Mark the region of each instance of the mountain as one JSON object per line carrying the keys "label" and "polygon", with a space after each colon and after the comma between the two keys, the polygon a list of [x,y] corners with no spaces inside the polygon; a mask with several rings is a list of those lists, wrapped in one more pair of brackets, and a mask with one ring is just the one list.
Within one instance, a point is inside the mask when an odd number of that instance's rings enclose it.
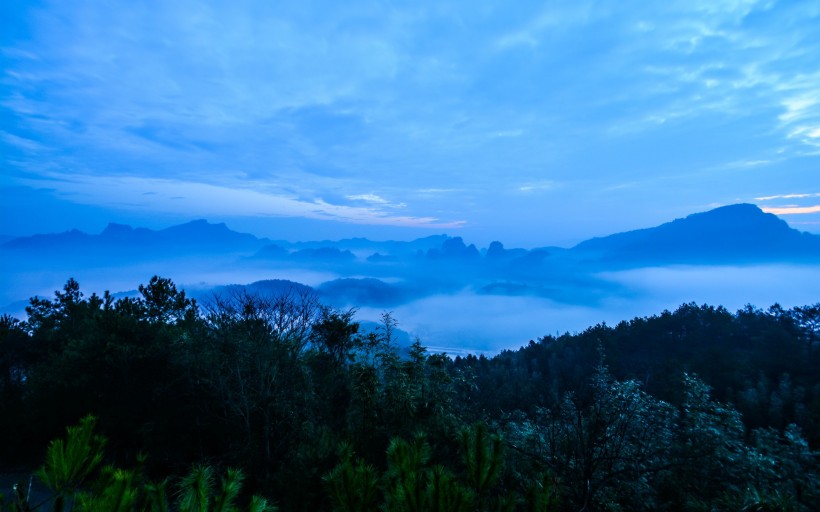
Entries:
{"label": "mountain", "polygon": [[348,250],[343,250],[333,247],[321,247],[315,249],[311,248],[298,250],[289,256],[294,260],[303,262],[328,263],[349,263],[356,259],[355,255]]}
{"label": "mountain", "polygon": [[[575,276],[591,275],[598,271],[666,265],[740,265],[760,263],[820,263],[820,237],[792,229],[784,221],[750,204],[737,204],[691,215],[654,227],[590,239],[571,248],[507,249],[498,240],[482,251],[458,237],[435,235],[411,241],[372,241],[362,238],[315,242],[281,242],[233,231],[225,225],[198,220],[156,231],[111,223],[99,235],[75,231],[15,238],[0,244],[0,258],[18,273],[49,270],[60,276],[76,275],[81,270],[122,269],[127,265],[141,265],[147,273],[205,272],[203,266],[221,274],[252,269],[260,277],[279,277],[282,269],[306,269],[333,273],[335,278],[377,278],[387,282],[417,282],[421,288],[440,291],[466,288],[478,289],[491,283],[505,283],[484,290],[552,289],[558,282],[570,286]],[[336,294],[357,297],[397,297],[403,294],[385,288],[377,290],[373,282],[342,282],[330,287]]]}
{"label": "mountain", "polygon": [[296,296],[313,293],[313,288],[293,281],[281,279],[270,279],[253,282],[245,285],[233,284],[201,288],[191,288],[187,290],[190,297],[194,298],[207,309],[219,302],[234,304],[241,301],[246,295],[271,298],[292,294]]}
{"label": "mountain", "polygon": [[203,220],[196,220],[191,222],[156,231],[144,228],[134,228],[126,225],[111,223],[99,235],[92,235],[76,230],[55,234],[46,234],[15,238],[0,245],[0,249],[14,253],[23,253],[35,257],[48,257],[57,256],[61,258],[79,256],[92,259],[110,257],[137,259],[145,257],[185,254],[238,253],[258,250],[271,242],[266,239],[260,239],[252,235],[233,231],[224,224],[213,224]]}
{"label": "mountain", "polygon": [[438,248],[429,249],[426,254],[426,258],[435,260],[439,259],[444,260],[457,260],[463,263],[465,262],[478,260],[480,256],[478,249],[471,243],[468,247],[460,237],[455,237],[444,240]]}
{"label": "mountain", "polygon": [[408,286],[386,283],[380,280],[372,278],[342,278],[323,283],[317,288],[324,299],[334,304],[344,305],[351,304],[361,307],[390,307],[405,303],[421,295],[417,290],[412,290]]}
{"label": "mountain", "polygon": [[64,248],[74,246],[87,245],[91,243],[95,240],[93,235],[89,235],[79,230],[74,229],[63,233],[53,234],[40,234],[22,237],[16,237],[0,245],[1,249],[22,251],[51,250],[55,248]]}
{"label": "mountain", "polygon": [[666,264],[736,264],[778,262],[798,263],[803,262],[820,262],[820,236],[798,231],[789,227],[787,223],[776,216],[762,211],[757,206],[749,204],[736,204],[690,215],[656,227],[631,231],[585,241],[572,248],[568,253],[574,257],[589,262],[634,266]]}
{"label": "mountain", "polygon": [[268,240],[258,238],[249,234],[236,232],[229,229],[224,223],[212,224],[204,220],[198,220],[168,228],[157,232],[157,241],[164,246],[174,246],[187,247],[204,251],[229,252],[244,252],[250,250],[257,249],[269,244]]}
{"label": "mountain", "polygon": [[226,300],[241,297],[244,292],[268,296],[305,291],[308,283],[323,303],[342,308],[361,307],[363,319],[375,320],[380,310],[394,311],[408,327],[435,346],[485,348],[565,329],[573,329],[603,320],[615,321],[653,309],[673,307],[688,301],[719,303],[731,308],[747,304],[804,304],[815,300],[820,268],[820,236],[802,233],[752,205],[735,205],[695,214],[654,227],[588,240],[570,248],[545,247],[529,250],[504,247],[501,240],[479,249],[462,238],[438,235],[407,242],[351,239],[334,242],[281,242],[232,231],[224,225],[199,220],[157,231],[112,223],[97,235],[78,231],[16,238],[0,245],[4,271],[0,273],[0,312],[22,317],[28,296],[51,297],[71,276],[81,283],[84,293],[128,290],[155,275],[167,277],[206,305],[216,296]]}
{"label": "mountain", "polygon": [[82,264],[114,264],[193,256],[232,255],[258,260],[289,262],[302,265],[333,264],[343,270],[357,261],[359,273],[363,264],[373,268],[403,262],[405,268],[424,266],[424,262],[462,266],[467,263],[486,266],[497,277],[508,272],[536,271],[569,263],[577,269],[618,268],[673,264],[740,264],[774,262],[793,263],[820,263],[820,236],[801,232],[791,228],[782,220],[750,204],[737,204],[691,215],[659,226],[590,239],[568,249],[506,250],[500,242],[493,242],[488,249],[480,251],[472,244],[468,245],[459,237],[435,235],[408,242],[396,241],[372,241],[362,238],[315,242],[277,242],[230,230],[226,225],[197,220],[157,231],[111,223],[98,235],[73,230],[62,233],[17,237],[0,244],[0,252],[26,263],[30,261],[47,261],[70,268]]}

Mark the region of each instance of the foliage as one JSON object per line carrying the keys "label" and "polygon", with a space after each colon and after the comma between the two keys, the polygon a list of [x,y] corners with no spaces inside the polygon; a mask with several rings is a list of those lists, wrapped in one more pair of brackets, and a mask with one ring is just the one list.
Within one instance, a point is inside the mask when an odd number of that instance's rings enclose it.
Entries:
{"label": "foliage", "polygon": [[359,459],[354,462],[352,449],[349,443],[341,443],[340,450],[341,462],[323,478],[328,485],[330,495],[335,511],[340,512],[367,512],[376,508],[377,496],[380,478],[375,467]]}
{"label": "foliage", "polygon": [[168,480],[156,484],[146,481],[140,469],[121,469],[110,466],[101,466],[105,456],[103,450],[107,439],[93,432],[97,420],[89,415],[76,426],[68,427],[66,438],[52,441],[48,448],[45,463],[35,474],[52,493],[47,499],[39,503],[31,503],[29,491],[17,493],[15,502],[6,507],[0,501],[0,509],[21,512],[37,511],[47,507],[56,512],[75,510],[82,512],[165,512],[171,510],[182,512],[237,512],[244,510],[251,512],[275,512],[276,508],[269,505],[264,498],[253,496],[245,510],[236,505],[245,475],[240,470],[228,468],[218,488],[214,485],[214,470],[211,466],[198,465],[178,481],[174,504],[169,503],[167,491]]}
{"label": "foliage", "polygon": [[467,478],[470,486],[477,496],[484,497],[498,480],[503,463],[502,446],[501,438],[496,435],[491,435],[483,423],[478,423],[471,428],[462,430],[460,439],[466,465]]}
{"label": "foliage", "polygon": [[[72,278],[52,299],[32,298],[25,321],[0,316],[0,433],[9,441],[0,445],[0,458],[6,470],[44,463],[38,474],[53,498],[48,507],[81,510],[233,510],[239,505],[265,511],[268,503],[250,493],[275,495],[282,510],[717,510],[818,509],[818,444],[820,440],[820,353],[817,348],[820,305],[762,310],[749,306],[733,314],[722,307],[683,305],[675,311],[559,336],[549,336],[495,356],[450,357],[428,352],[420,340],[400,347],[396,338],[397,320],[386,312],[378,329],[365,333],[355,319],[356,311],[327,308],[312,294],[296,291],[267,296],[238,293],[199,306],[167,278],[153,277],[135,297],[85,296]],[[4,509],[20,511],[35,507],[25,481],[11,492]],[[70,424],[67,437],[45,445],[63,431]]]}
{"label": "foliage", "polygon": [[37,475],[54,494],[55,510],[62,510],[65,502],[73,500],[103,461],[104,438],[93,432],[96,421],[93,417],[88,416],[83,419],[79,425],[67,428],[67,436],[65,440],[59,439],[52,441],[47,450],[45,464],[37,471]]}

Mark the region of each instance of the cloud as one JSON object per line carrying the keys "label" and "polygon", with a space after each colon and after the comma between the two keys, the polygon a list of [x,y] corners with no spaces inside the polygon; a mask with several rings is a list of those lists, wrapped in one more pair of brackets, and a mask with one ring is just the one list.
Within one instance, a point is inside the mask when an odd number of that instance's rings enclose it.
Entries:
{"label": "cloud", "polygon": [[558,187],[558,184],[553,181],[546,180],[540,181],[527,183],[520,185],[517,189],[518,191],[527,193],[531,192],[552,190]]}
{"label": "cloud", "polygon": [[9,144],[30,153],[42,152],[46,149],[43,145],[32,140],[10,133],[4,131],[0,131],[0,138]]}
{"label": "cloud", "polygon": [[[632,28],[636,33],[633,45],[639,65],[635,72],[647,78],[656,77],[657,86],[647,92],[654,101],[645,103],[656,111],[645,112],[643,118],[648,129],[659,122],[690,122],[709,116],[720,116],[725,119],[761,117],[754,121],[760,130],[776,131],[781,137],[792,138],[798,143],[790,148],[792,154],[800,155],[800,145],[817,146],[809,135],[818,129],[820,74],[805,66],[808,55],[820,50],[820,45],[813,28],[820,12],[806,6],[788,9],[770,2],[714,2],[675,4],[665,8],[653,8],[643,16],[652,23],[636,23]],[[632,124],[639,118],[633,115]]]}
{"label": "cloud", "polygon": [[[605,273],[601,277],[619,286],[595,304],[568,304],[542,298],[489,295],[478,295],[468,292],[444,296],[432,296],[392,308],[400,328],[420,338],[422,343],[450,353],[458,353],[462,349],[496,352],[506,349],[515,349],[545,335],[578,332],[602,322],[612,325],[638,317],[660,314],[665,309],[674,310],[682,304],[694,301],[699,304],[722,305],[731,311],[743,308],[747,303],[764,308],[778,302],[786,308],[814,303],[817,299],[816,284],[820,278],[820,266],[802,266],[768,265],[739,267],[657,267]],[[382,311],[376,308],[360,308],[358,318],[377,321]]]}
{"label": "cloud", "polygon": [[367,203],[379,208],[402,209],[407,208],[407,204],[403,202],[394,203],[376,194],[368,193],[370,194],[355,194],[343,196],[350,201]]}
{"label": "cloud", "polygon": [[770,196],[756,197],[755,200],[762,201],[768,201],[778,199],[788,199],[803,198],[820,197],[820,193],[801,193],[797,194],[774,195]]}
{"label": "cloud", "polygon": [[755,160],[747,160],[743,161],[733,162],[730,166],[742,168],[757,167],[771,164],[774,161],[763,159],[759,159]]}
{"label": "cloud", "polygon": [[266,184],[245,182],[231,186],[171,179],[125,176],[53,175],[50,182],[44,179],[40,184],[46,183],[53,187],[64,199],[77,203],[103,205],[118,209],[149,211],[156,213],[170,213],[192,217],[211,216],[276,216],[299,217],[361,224],[427,228],[455,228],[463,225],[464,221],[444,221],[433,217],[396,216],[380,208],[380,204],[363,207],[334,204],[319,198],[308,200],[280,191]]}
{"label": "cloud", "polygon": [[798,121],[810,116],[814,107],[818,104],[818,98],[814,95],[801,95],[803,96],[790,97],[783,100],[782,105],[786,111],[779,116],[780,121],[787,123]]}
{"label": "cloud", "polygon": [[344,197],[347,199],[353,201],[361,201],[383,205],[389,204],[389,202],[383,198],[377,195],[373,194],[361,194],[357,195],[348,195]]}
{"label": "cloud", "polygon": [[820,213],[820,205],[816,205],[814,206],[797,206],[775,207],[766,207],[760,208],[765,212],[777,215],[792,215],[809,214]]}
{"label": "cloud", "polygon": [[579,0],[570,2],[551,2],[539,12],[534,14],[530,20],[496,38],[492,45],[498,50],[507,50],[522,47],[534,48],[539,46],[546,35],[556,31],[565,31],[587,23],[594,12],[591,3]]}
{"label": "cloud", "polygon": [[[47,172],[107,179],[131,176],[210,184],[228,189],[260,187],[263,192],[309,205],[294,210],[358,218],[362,215],[332,209],[342,205],[375,218],[397,218],[391,208],[403,207],[408,219],[467,219],[472,227],[486,224],[484,205],[493,205],[493,226],[515,231],[523,192],[533,201],[554,182],[637,183],[635,187],[613,191],[613,201],[634,201],[633,208],[657,213],[667,206],[656,176],[676,178],[687,204],[706,204],[763,190],[803,190],[811,184],[806,155],[820,146],[820,75],[815,66],[820,47],[817,7],[792,3],[687,1],[611,4],[583,0],[527,1],[511,6],[497,0],[476,5],[465,1],[358,4],[354,2],[197,2],[193,0],[130,2],[113,10],[101,0],[76,3],[44,0],[36,10],[11,2],[25,26],[0,47],[0,123],[8,136],[0,137],[1,162],[16,175],[31,177]],[[572,197],[535,205],[542,220],[567,210],[577,223],[564,228],[579,233],[601,229],[584,219],[595,186]],[[737,182],[694,187],[725,162],[741,162],[748,178],[737,191]],[[292,208],[277,198],[276,210]]]}

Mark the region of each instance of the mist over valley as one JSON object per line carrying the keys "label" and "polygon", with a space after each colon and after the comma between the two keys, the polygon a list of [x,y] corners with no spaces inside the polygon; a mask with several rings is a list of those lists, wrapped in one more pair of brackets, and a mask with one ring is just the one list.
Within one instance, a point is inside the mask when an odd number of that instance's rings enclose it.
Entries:
{"label": "mist over valley", "polygon": [[438,351],[495,353],[504,349],[514,349],[548,334],[579,332],[598,323],[616,324],[620,321],[672,310],[685,303],[721,305],[732,311],[749,304],[764,308],[777,303],[787,308],[816,302],[820,281],[820,236],[802,233],[751,205],[734,205],[696,214],[655,227],[588,240],[570,248],[506,248],[501,240],[480,248],[459,237],[436,235],[409,241],[376,241],[363,238],[296,242],[259,238],[200,220],[158,231],[113,224],[96,236],[77,231],[12,238],[0,245],[0,253],[8,268],[0,279],[1,311],[23,319],[28,296],[49,297],[72,276],[81,284],[84,293],[136,294],[136,287],[156,275],[169,277],[204,306],[217,297],[241,291],[263,295],[283,293],[290,288],[310,287],[324,303],[341,309],[356,308],[356,319],[375,323],[383,312],[392,312],[400,329]]}

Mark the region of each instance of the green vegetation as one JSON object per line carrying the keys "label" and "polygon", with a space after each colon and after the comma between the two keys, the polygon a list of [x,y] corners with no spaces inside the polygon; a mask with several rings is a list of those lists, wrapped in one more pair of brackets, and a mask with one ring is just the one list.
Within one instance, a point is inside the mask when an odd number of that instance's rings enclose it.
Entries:
{"label": "green vegetation", "polygon": [[327,308],[306,292],[267,297],[237,294],[201,309],[169,280],[157,277],[139,288],[139,298],[85,297],[73,279],[51,300],[32,298],[28,320],[0,317],[0,469],[34,475],[44,490],[38,504],[29,495],[28,478],[14,489],[3,489],[5,510],[272,510],[264,495],[281,510],[491,511],[622,510],[817,510],[820,500],[817,447],[820,435],[820,304],[788,310],[775,306],[764,311],[749,307],[733,314],[722,308],[685,304],[676,311],[538,341],[491,358],[429,354],[420,342],[401,349],[395,341],[396,319],[385,313],[378,331],[362,334],[351,312]]}
{"label": "green vegetation", "polygon": [[[16,486],[10,504],[0,503],[0,510],[26,512],[39,510],[95,512],[123,512],[127,511],[164,512],[171,510],[182,512],[239,512],[236,502],[242,487],[244,476],[240,470],[228,468],[217,489],[214,483],[213,467],[199,465],[192,468],[190,472],[175,484],[175,500],[170,503],[167,490],[170,481],[166,479],[158,484],[146,481],[139,469],[125,470],[103,465],[105,438],[93,432],[96,418],[87,415],[77,426],[67,428],[67,438],[53,441],[48,448],[45,463],[35,474],[51,493],[38,504],[23,486]],[[244,510],[251,512],[275,512],[276,508],[269,505],[264,498],[253,496]]]}

